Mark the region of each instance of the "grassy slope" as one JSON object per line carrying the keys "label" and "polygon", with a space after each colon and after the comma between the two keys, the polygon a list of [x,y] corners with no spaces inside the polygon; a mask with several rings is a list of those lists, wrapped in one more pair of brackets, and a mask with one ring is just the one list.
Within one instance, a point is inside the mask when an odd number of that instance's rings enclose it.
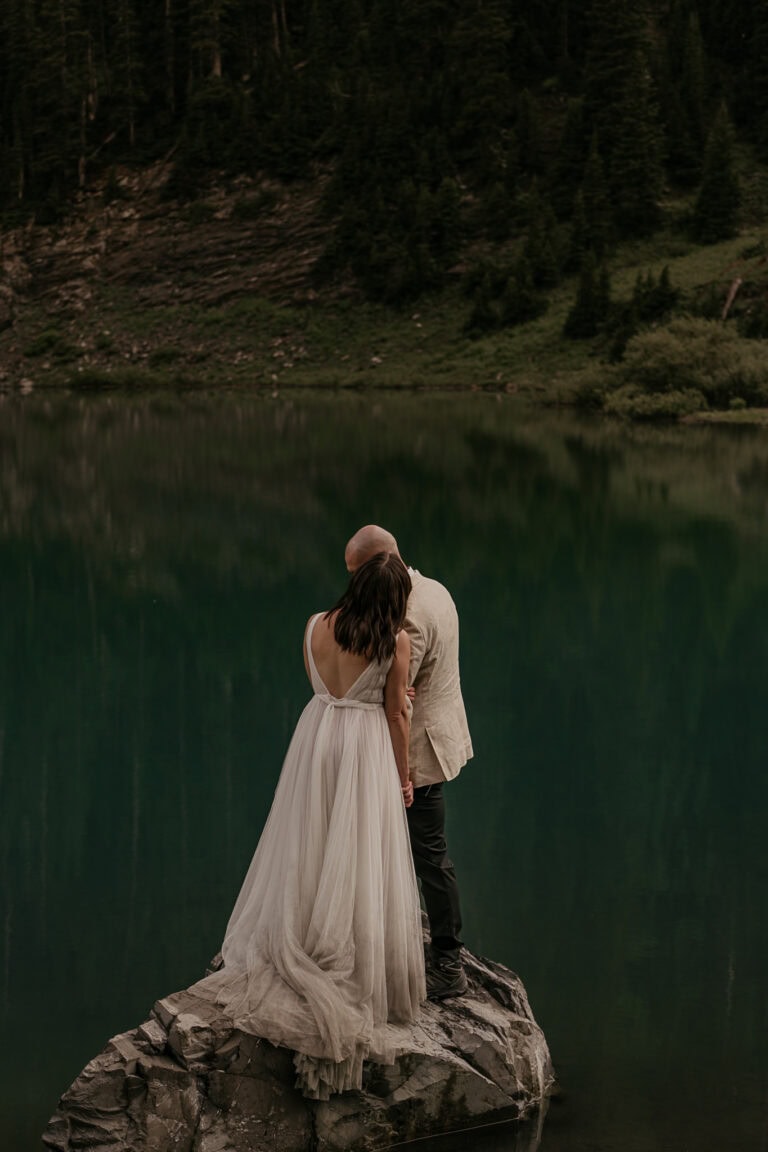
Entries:
{"label": "grassy slope", "polygon": [[[562,327],[576,290],[572,278],[551,291],[548,311],[534,322],[470,340],[462,331],[470,306],[455,287],[400,312],[335,295],[309,295],[300,303],[244,293],[215,306],[157,300],[145,305],[133,288],[106,280],[93,282],[88,307],[74,314],[31,299],[18,311],[14,325],[0,333],[0,386],[40,387],[73,384],[92,387],[105,382],[137,387],[227,384],[279,388],[296,386],[365,387],[488,388],[526,393],[545,402],[569,402],[578,386],[605,373],[600,343],[563,341]],[[766,276],[765,259],[746,261],[741,254],[766,241],[766,227],[752,227],[728,242],[703,248],[692,245],[672,229],[646,241],[623,246],[610,261],[613,299],[629,299],[638,272],[653,271],[656,276],[668,264],[673,285],[688,299],[704,286],[714,285],[723,300],[735,275]]]}

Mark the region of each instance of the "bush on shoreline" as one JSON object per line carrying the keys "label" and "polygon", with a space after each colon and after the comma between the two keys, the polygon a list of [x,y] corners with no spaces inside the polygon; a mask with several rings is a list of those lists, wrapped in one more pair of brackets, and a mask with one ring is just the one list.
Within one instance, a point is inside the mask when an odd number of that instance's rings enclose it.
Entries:
{"label": "bush on shoreline", "polygon": [[709,408],[716,409],[768,405],[768,361],[764,342],[742,338],[735,328],[723,322],[690,317],[679,317],[663,327],[638,333],[628,342],[622,363],[615,369],[615,385],[606,392],[603,403],[605,412],[637,418],[672,418]]}

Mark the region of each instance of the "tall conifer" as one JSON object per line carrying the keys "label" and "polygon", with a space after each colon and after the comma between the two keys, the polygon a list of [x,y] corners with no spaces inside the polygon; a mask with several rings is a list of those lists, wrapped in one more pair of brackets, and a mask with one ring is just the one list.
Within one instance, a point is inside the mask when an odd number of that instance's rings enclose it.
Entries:
{"label": "tall conifer", "polygon": [[576,193],[581,180],[589,147],[589,136],[586,131],[583,99],[579,97],[568,100],[567,112],[552,169],[552,188],[551,197],[554,208],[561,218],[568,217],[573,209]]}
{"label": "tall conifer", "polygon": [[694,210],[694,231],[697,239],[708,244],[733,236],[737,232],[740,201],[740,185],[735,165],[733,129],[726,106],[722,104],[715,119],[707,143],[702,182]]}
{"label": "tall conifer", "polygon": [[750,85],[753,96],[753,132],[761,157],[764,161],[768,160],[768,0],[755,0],[755,26],[750,48],[750,61],[749,65]]}
{"label": "tall conifer", "polygon": [[652,229],[658,221],[658,203],[662,182],[662,137],[659,125],[649,61],[650,51],[647,32],[639,10],[632,0],[592,0],[589,15],[590,40],[585,71],[588,113],[597,132],[605,163],[607,180],[617,222],[624,233],[643,233]]}

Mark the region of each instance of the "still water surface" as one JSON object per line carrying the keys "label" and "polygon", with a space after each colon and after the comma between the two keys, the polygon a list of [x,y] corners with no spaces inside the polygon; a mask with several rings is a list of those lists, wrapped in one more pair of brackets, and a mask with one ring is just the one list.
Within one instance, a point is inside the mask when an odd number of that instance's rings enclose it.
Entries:
{"label": "still water surface", "polygon": [[[308,695],[299,644],[307,615],[333,602],[344,584],[343,543],[362,522],[380,521],[396,532],[406,560],[450,586],[461,615],[463,683],[477,757],[449,789],[450,841],[461,883],[468,946],[519,971],[550,1045],[563,1091],[543,1126],[542,1152],[763,1152],[768,1146],[768,826],[768,541],[768,433],[720,429],[632,429],[526,410],[510,399],[487,396],[201,396],[0,398],[0,1147],[31,1152],[59,1094],[109,1036],[142,1021],[156,998],[196,980],[216,947],[266,814],[290,731]],[[497,1132],[484,1146],[504,1152],[514,1139]]]}

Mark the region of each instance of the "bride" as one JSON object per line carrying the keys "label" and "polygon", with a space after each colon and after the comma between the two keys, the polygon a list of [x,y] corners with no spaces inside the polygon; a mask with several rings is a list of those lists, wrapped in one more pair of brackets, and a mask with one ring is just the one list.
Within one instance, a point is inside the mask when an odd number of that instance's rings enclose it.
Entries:
{"label": "bride", "polygon": [[408,776],[408,717],[406,695],[410,643],[403,626],[411,580],[399,556],[381,552],[355,570],[345,593],[331,611],[311,617],[304,636],[305,667],[315,693],[300,717],[286,755],[270,813],[231,916],[222,947],[224,967],[193,986],[195,994],[215,999],[232,1018],[236,1027],[293,1050],[299,1088],[316,1099],[361,1086],[363,1059],[392,1062],[397,1052],[397,1025],[413,1022],[426,995],[418,894],[404,811],[413,799]]}

